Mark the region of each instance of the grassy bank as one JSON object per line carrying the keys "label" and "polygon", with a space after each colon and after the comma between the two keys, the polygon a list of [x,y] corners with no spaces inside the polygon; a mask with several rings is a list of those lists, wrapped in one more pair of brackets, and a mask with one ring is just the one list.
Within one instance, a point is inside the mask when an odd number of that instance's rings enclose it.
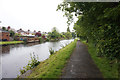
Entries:
{"label": "grassy bank", "polygon": [[95,63],[102,73],[105,79],[106,78],[118,78],[118,65],[115,60],[113,61],[106,59],[108,58],[102,57],[97,57],[96,50],[95,46],[91,43],[86,43],[86,41],[81,41],[85,44],[88,45],[88,50],[91,56]]}
{"label": "grassy bank", "polygon": [[0,45],[2,45],[7,44],[5,45],[9,44],[12,44],[23,43],[23,41],[2,41],[1,43],[0,41]]}
{"label": "grassy bank", "polygon": [[67,61],[70,57],[71,54],[76,46],[76,44],[77,40],[74,41],[68,45],[57,52],[50,56],[50,58],[40,63],[33,71],[30,76],[26,76],[29,78],[59,78],[61,74],[62,70],[64,67]]}

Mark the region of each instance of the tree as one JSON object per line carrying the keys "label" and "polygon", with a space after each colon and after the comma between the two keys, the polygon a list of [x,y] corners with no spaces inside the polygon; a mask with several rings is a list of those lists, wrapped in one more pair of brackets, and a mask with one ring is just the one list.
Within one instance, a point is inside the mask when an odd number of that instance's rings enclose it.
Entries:
{"label": "tree", "polygon": [[10,30],[9,33],[10,33],[10,37],[14,37],[15,33],[14,31]]}
{"label": "tree", "polygon": [[67,29],[67,32],[70,32],[69,26]]}
{"label": "tree", "polygon": [[3,28],[1,29],[6,31],[6,27],[1,27]]}
{"label": "tree", "polygon": [[75,38],[76,36],[75,32],[72,32],[72,37]]}
{"label": "tree", "polygon": [[28,33],[29,35],[30,31],[28,28]]}
{"label": "tree", "polygon": [[52,32],[47,33],[49,34],[49,38],[52,39],[56,40],[60,38],[60,35],[56,27],[53,27]]}
{"label": "tree", "polygon": [[68,39],[72,38],[72,34],[70,32],[66,32],[65,35],[66,38]]}
{"label": "tree", "polygon": [[120,41],[120,23],[119,25],[120,17],[120,3],[108,3],[110,2],[104,3],[100,2],[100,3],[80,2],[64,2],[59,5],[57,10],[61,10],[65,12],[65,14],[64,14],[68,19],[67,23],[69,23],[73,22],[73,16],[70,15],[72,15],[77,16],[78,20],[74,25],[74,29],[76,30],[77,34],[77,36],[79,36],[83,38],[89,40],[93,45],[94,43],[97,49],[97,53],[101,56],[104,56],[110,59],[120,59],[120,55],[119,50],[120,52],[120,45],[119,47]]}
{"label": "tree", "polygon": [[22,29],[23,28],[18,29],[21,31]]}
{"label": "tree", "polygon": [[40,37],[42,34],[41,35],[40,31],[39,31],[35,33],[35,36]]}
{"label": "tree", "polygon": [[9,27],[8,25],[7,30],[10,30],[10,26]]}
{"label": "tree", "polygon": [[61,38],[66,39],[66,38],[65,34],[60,34]]}

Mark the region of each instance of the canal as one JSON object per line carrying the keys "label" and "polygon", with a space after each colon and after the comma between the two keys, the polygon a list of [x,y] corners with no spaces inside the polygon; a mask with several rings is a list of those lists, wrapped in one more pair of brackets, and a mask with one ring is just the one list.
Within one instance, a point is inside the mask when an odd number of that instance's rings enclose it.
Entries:
{"label": "canal", "polygon": [[5,46],[1,46],[2,48],[2,55],[1,53],[2,59],[2,78],[16,78],[18,74],[19,75],[20,75],[20,71],[19,70],[23,68],[23,67],[27,65],[30,59],[30,54],[35,53],[33,54],[38,55],[39,59],[39,61],[43,61],[49,58],[50,55],[49,50],[51,48],[55,50],[56,51],[57,51],[63,47],[61,46],[65,46],[74,40],[75,39],[72,39],[68,40],[63,40],[56,42],[46,42],[41,44],[37,43],[31,43],[24,45],[25,44],[9,45]]}

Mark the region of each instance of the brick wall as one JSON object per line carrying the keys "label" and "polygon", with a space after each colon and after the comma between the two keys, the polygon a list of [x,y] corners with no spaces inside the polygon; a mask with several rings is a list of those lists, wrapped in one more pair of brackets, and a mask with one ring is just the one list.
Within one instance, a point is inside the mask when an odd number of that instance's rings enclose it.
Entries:
{"label": "brick wall", "polygon": [[4,41],[5,40],[9,41],[10,34],[8,33],[10,32],[0,32],[0,39]]}

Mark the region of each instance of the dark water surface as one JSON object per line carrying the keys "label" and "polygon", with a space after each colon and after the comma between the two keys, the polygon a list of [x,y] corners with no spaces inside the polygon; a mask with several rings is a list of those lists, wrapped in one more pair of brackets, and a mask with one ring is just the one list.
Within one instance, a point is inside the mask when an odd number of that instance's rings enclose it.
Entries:
{"label": "dark water surface", "polygon": [[20,68],[22,68],[27,65],[29,60],[30,60],[30,53],[33,53],[34,51],[35,55],[38,55],[39,59],[39,61],[43,61],[47,59],[47,57],[48,59],[50,55],[49,50],[51,48],[55,50],[56,51],[57,51],[67,44],[68,44],[72,41],[74,40],[72,39],[70,40],[63,40],[56,42],[48,42],[40,44],[38,43],[30,43],[26,45],[22,44],[13,45],[3,46],[2,47],[2,55],[1,53],[2,59],[1,58],[2,62],[2,78],[16,78],[18,74],[19,76],[20,74]]}

